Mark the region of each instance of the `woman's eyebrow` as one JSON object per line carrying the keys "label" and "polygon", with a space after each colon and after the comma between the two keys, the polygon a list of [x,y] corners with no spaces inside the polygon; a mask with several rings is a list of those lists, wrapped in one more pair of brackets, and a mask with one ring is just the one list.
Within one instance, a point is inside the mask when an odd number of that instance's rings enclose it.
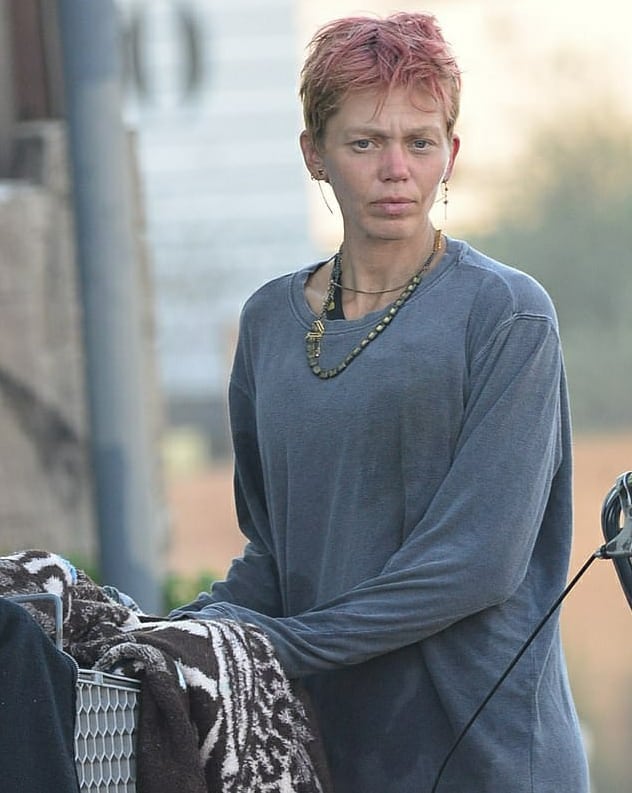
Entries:
{"label": "woman's eyebrow", "polygon": [[[390,131],[380,126],[369,124],[350,127],[345,130],[347,135],[351,136],[364,137],[373,136],[390,137]],[[435,134],[441,129],[435,125],[422,125],[424,126],[414,127],[404,131],[404,137],[422,136],[429,134]]]}

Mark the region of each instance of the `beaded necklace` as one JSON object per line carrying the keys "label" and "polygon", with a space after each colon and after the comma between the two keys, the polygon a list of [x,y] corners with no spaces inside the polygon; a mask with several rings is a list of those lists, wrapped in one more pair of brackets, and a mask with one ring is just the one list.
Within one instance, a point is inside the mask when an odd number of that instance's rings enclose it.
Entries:
{"label": "beaded necklace", "polygon": [[358,344],[345,357],[338,365],[328,369],[323,369],[319,364],[321,349],[321,344],[325,331],[324,320],[328,310],[332,305],[336,286],[340,283],[341,271],[341,248],[335,255],[327,291],[325,295],[319,316],[315,319],[305,337],[307,360],[309,366],[314,375],[322,379],[329,379],[335,377],[347,368],[350,364],[375,338],[387,328],[397,314],[404,303],[409,299],[423,279],[424,275],[441,246],[441,229],[435,231],[433,247],[428,257],[420,268],[407,283],[399,297],[392,303],[387,311],[376,324]]}

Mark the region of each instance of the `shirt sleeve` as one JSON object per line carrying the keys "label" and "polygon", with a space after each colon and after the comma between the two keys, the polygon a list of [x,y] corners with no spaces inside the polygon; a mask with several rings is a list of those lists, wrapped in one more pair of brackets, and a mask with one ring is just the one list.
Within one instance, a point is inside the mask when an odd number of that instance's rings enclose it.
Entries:
{"label": "shirt sleeve", "polygon": [[492,339],[473,359],[463,422],[450,470],[420,522],[377,575],[344,593],[305,612],[289,617],[270,617],[252,609],[226,603],[201,610],[196,616],[219,616],[255,623],[268,634],[289,676],[294,677],[361,662],[431,636],[463,618],[510,599],[524,580],[545,513],[551,486],[562,459],[561,420],[565,390],[562,357],[557,332],[549,317],[514,315],[500,326]]}

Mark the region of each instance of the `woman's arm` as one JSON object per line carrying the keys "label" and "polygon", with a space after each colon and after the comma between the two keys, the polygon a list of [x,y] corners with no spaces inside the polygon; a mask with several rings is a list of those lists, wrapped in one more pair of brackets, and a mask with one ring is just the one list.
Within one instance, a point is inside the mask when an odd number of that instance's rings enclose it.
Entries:
{"label": "woman's arm", "polygon": [[433,635],[457,621],[509,599],[523,581],[544,519],[551,487],[562,460],[562,414],[566,409],[561,353],[556,330],[547,318],[520,314],[504,324],[472,363],[471,382],[463,425],[450,471],[418,525],[378,575],[329,601],[296,616],[273,618],[251,609],[224,603],[198,612],[197,617],[220,616],[255,623],[268,633],[289,675],[300,676],[333,667],[358,663]]}

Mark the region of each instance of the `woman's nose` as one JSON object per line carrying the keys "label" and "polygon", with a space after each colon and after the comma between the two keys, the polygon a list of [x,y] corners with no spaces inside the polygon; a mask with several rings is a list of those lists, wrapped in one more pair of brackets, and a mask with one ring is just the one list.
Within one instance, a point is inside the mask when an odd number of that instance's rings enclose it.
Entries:
{"label": "woman's nose", "polygon": [[405,149],[398,145],[392,145],[385,148],[382,155],[381,170],[381,178],[385,181],[399,181],[407,179],[409,175],[408,161]]}

